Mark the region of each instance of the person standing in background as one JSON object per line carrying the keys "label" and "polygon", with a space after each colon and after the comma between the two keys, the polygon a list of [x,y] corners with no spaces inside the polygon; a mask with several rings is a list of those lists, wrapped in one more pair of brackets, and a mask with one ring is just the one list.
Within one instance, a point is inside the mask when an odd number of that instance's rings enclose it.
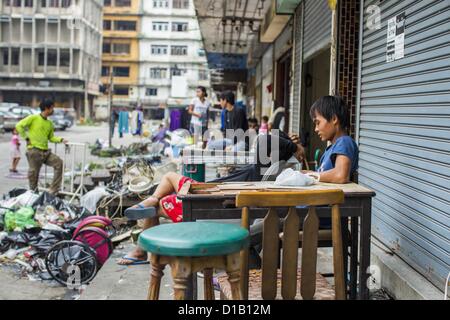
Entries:
{"label": "person standing in background", "polygon": [[[189,113],[192,116],[190,126],[190,131],[194,136],[194,141],[195,145],[198,141],[203,141],[203,149],[206,145],[206,139],[202,139],[204,134],[208,128],[208,114],[211,103],[206,99],[208,95],[205,87],[199,86],[196,91],[196,98],[194,98],[189,106]],[[199,140],[200,134],[201,136]]]}
{"label": "person standing in background", "polygon": [[10,171],[12,173],[18,173],[17,168],[17,166],[21,158],[20,149],[20,141],[17,129],[15,127],[13,130],[13,134],[11,140],[10,149],[11,147],[11,153],[10,151],[12,163]]}

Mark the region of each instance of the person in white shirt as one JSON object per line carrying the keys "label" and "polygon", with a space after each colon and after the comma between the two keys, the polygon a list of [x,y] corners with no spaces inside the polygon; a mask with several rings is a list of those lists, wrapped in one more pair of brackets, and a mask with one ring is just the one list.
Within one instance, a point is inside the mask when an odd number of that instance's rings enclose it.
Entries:
{"label": "person in white shirt", "polygon": [[203,136],[206,131],[208,127],[208,113],[211,103],[206,99],[208,95],[205,87],[199,86],[196,91],[196,98],[194,98],[189,106],[189,113],[191,116],[190,131],[194,136],[194,141],[195,145],[198,141],[203,141],[203,149],[206,145],[206,140]]}

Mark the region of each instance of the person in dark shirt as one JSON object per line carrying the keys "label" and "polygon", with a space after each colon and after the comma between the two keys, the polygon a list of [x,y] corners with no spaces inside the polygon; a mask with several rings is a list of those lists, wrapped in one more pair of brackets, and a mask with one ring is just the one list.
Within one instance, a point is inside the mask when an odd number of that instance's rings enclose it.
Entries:
{"label": "person in dark shirt", "polygon": [[235,151],[248,151],[249,147],[249,143],[248,138],[239,138],[239,134],[234,135],[237,130],[241,130],[245,133],[248,129],[248,121],[246,112],[244,108],[235,107],[235,97],[234,92],[228,91],[221,94],[219,99],[221,106],[225,112],[224,116],[225,120],[223,133],[224,135],[224,139],[213,140],[209,142],[208,147],[210,149],[218,149],[222,150],[225,149]]}

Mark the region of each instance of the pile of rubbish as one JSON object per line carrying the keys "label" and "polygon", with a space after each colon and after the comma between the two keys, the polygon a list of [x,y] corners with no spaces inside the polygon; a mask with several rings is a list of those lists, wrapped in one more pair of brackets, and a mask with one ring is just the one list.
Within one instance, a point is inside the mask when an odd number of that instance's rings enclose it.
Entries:
{"label": "pile of rubbish", "polygon": [[[109,256],[113,250],[109,239],[114,233],[111,223],[108,219],[95,216],[87,209],[73,205],[46,192],[38,194],[24,189],[12,189],[0,202],[0,265],[14,265],[20,268],[21,276],[27,276],[31,280],[54,280],[65,285],[72,268],[77,268],[81,278],[77,280],[81,283],[85,283],[93,278],[104,260],[105,253]],[[101,258],[98,253],[99,248],[103,249]],[[103,244],[108,247],[102,248]]]}
{"label": "pile of rubbish", "polygon": [[[106,142],[98,138],[95,143],[89,147],[92,155],[104,158],[110,158],[119,157],[134,156],[147,155],[156,152],[148,148],[152,146],[152,142],[141,142],[133,143],[128,146],[120,146],[119,148],[111,146]],[[156,150],[157,153],[161,153],[162,149],[160,150]]]}

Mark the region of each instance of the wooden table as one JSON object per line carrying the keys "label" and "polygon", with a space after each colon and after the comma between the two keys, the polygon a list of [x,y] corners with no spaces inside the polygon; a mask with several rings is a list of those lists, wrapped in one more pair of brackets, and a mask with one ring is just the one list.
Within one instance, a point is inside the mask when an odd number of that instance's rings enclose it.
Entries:
{"label": "wooden table", "polygon": [[[307,189],[343,189],[345,196],[345,202],[341,206],[341,216],[350,222],[350,251],[347,257],[351,260],[345,264],[349,267],[350,274],[348,298],[353,299],[367,300],[369,296],[369,290],[366,283],[369,275],[367,272],[370,264],[371,220],[371,200],[376,195],[373,191],[354,183],[344,185],[320,183]],[[183,221],[209,220],[220,219],[241,219],[241,209],[235,207],[236,194],[240,191],[248,190],[280,191],[280,189],[271,189],[270,185],[258,183],[245,183],[203,184],[186,184],[178,194],[178,198],[183,201]],[[250,210],[250,219],[264,218],[268,210],[255,208]],[[319,207],[317,211],[318,218],[331,218],[331,210],[327,207]],[[197,281],[192,281],[187,297],[195,300],[197,296],[196,287]],[[301,218],[305,218],[308,208],[296,209]],[[279,216],[283,217],[287,214],[287,210],[280,209]],[[348,230],[348,224],[342,224],[342,230]],[[282,189],[281,191],[293,190],[298,191],[298,187],[289,189]]]}

